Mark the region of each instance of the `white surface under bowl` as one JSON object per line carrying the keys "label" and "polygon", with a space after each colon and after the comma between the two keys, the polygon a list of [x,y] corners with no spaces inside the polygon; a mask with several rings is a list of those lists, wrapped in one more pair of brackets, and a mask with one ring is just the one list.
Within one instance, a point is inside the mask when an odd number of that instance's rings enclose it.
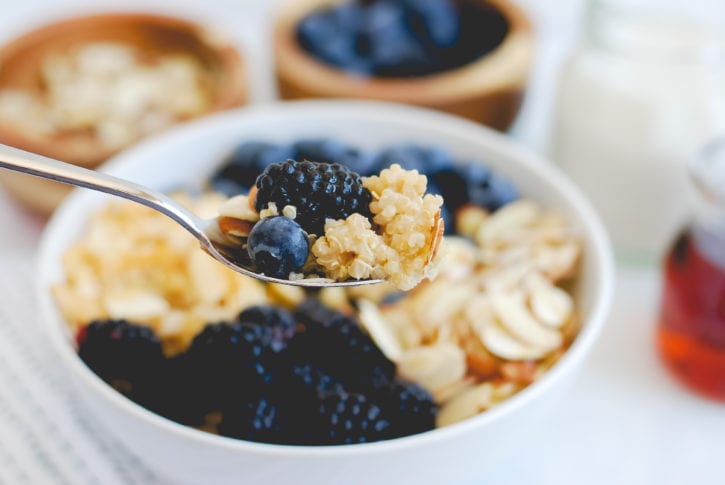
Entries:
{"label": "white surface under bowl", "polygon": [[613,283],[613,267],[610,246],[598,217],[578,190],[556,168],[489,129],[441,113],[382,103],[337,101],[308,101],[242,109],[195,122],[124,152],[104,167],[104,171],[162,190],[199,185],[231,149],[242,140],[263,140],[286,142],[305,137],[332,137],[366,150],[403,142],[439,145],[450,149],[457,159],[485,161],[493,169],[511,178],[526,196],[564,214],[582,236],[585,249],[576,300],[584,321],[580,333],[564,356],[544,377],[496,408],[455,425],[413,436],[369,444],[328,447],[283,446],[254,443],[220,437],[180,425],[147,411],[116,392],[90,371],[76,355],[68,329],[50,294],[50,286],[62,280],[61,254],[78,238],[89,214],[107,202],[109,196],[79,189],[57,210],[42,239],[39,262],[38,289],[45,330],[58,354],[59,363],[71,374],[79,395],[93,415],[114,435],[172,483],[284,483],[307,484],[342,483],[407,483],[426,484],[479,482],[502,453],[520,453],[523,467],[528,453],[540,453],[546,450],[528,450],[526,444],[527,431],[541,421],[560,395],[593,345],[609,312]]}

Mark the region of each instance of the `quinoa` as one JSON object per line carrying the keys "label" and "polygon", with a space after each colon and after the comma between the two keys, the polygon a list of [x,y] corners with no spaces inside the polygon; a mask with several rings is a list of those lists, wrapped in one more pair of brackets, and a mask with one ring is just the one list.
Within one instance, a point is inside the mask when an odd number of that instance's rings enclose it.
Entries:
{"label": "quinoa", "polygon": [[370,206],[377,232],[367,219],[356,213],[344,220],[328,221],[325,226],[325,234],[314,243],[312,250],[318,263],[329,277],[337,279],[354,278],[388,278],[395,287],[408,291],[424,279],[433,277],[438,259],[434,258],[441,235],[440,210],[443,200],[439,195],[425,194],[428,179],[414,170],[408,171],[396,163],[384,170],[379,175],[363,178],[363,186],[370,191],[373,199]]}

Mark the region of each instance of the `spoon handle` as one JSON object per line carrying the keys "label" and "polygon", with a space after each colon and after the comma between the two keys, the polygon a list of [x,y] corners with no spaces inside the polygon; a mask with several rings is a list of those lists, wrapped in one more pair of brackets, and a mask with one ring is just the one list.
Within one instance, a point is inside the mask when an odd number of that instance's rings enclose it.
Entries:
{"label": "spoon handle", "polygon": [[197,238],[203,237],[203,225],[200,219],[165,195],[161,193],[129,181],[96,171],[90,170],[12,147],[0,143],[0,167],[15,171],[106,193],[127,199],[144,205],[163,213],[180,224]]}

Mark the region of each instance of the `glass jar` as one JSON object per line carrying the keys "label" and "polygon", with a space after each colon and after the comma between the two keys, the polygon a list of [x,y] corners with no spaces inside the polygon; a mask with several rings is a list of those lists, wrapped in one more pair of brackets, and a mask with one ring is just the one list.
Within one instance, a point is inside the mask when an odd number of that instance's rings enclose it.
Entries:
{"label": "glass jar", "polygon": [[[597,0],[591,2],[581,44],[562,73],[557,101],[552,157],[587,194],[603,218],[620,256],[630,259],[653,261],[660,257],[692,207],[694,197],[686,175],[686,161],[693,158],[698,147],[725,129],[725,38],[715,25],[708,25],[704,15],[683,15],[676,10],[666,10],[664,1]],[[678,0],[679,7],[686,5]]]}
{"label": "glass jar", "polygon": [[680,234],[664,261],[664,280],[660,319],[657,338],[659,354],[676,378],[703,395],[725,401],[725,137],[708,146],[702,155],[690,167],[691,177],[699,194],[699,203],[693,220]]}

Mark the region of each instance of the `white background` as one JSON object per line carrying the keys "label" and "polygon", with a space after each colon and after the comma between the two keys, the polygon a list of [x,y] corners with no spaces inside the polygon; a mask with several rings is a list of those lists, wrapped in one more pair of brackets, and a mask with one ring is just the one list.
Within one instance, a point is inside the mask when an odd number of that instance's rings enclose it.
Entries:
{"label": "white background", "polygon": [[[555,412],[505,461],[480,480],[490,484],[638,484],[725,483],[722,463],[725,455],[725,406],[705,401],[690,394],[671,381],[656,358],[653,337],[659,294],[659,274],[655,267],[620,267],[614,306],[608,325],[573,387]],[[274,98],[270,65],[269,16],[274,0],[233,0],[177,1],[165,0],[127,1],[0,0],[0,42],[53,18],[93,10],[140,9],[188,16],[218,27],[236,41],[245,54],[252,76],[254,102],[264,102]],[[523,111],[512,131],[512,136],[537,151],[546,151],[556,75],[566,53],[575,43],[582,7],[581,0],[522,0],[535,22],[538,37],[536,66],[530,91]],[[32,258],[42,221],[18,208],[0,192],[0,254]],[[725,5],[721,4],[718,14],[725,15]],[[0,279],[13,277],[0,271]]]}

